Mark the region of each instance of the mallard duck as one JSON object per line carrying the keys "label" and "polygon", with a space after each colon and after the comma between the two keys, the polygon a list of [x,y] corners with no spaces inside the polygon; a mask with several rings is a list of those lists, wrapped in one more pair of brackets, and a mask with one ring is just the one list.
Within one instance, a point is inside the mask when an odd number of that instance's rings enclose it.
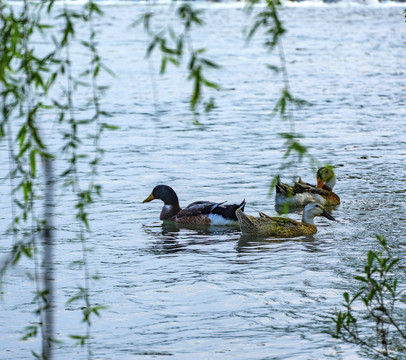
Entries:
{"label": "mallard duck", "polygon": [[174,190],[170,186],[164,185],[157,185],[153,190],[149,197],[144,200],[143,203],[158,199],[163,201],[164,203],[160,216],[160,220],[168,220],[178,223],[200,225],[224,225],[237,224],[237,218],[235,213],[237,209],[243,212],[245,204],[245,199],[241,204],[223,205],[224,203],[218,203],[206,201],[197,201],[190,204],[184,209],[180,209],[178,197]]}
{"label": "mallard duck", "polygon": [[287,205],[293,207],[305,206],[307,204],[314,202],[318,203],[324,206],[339,205],[340,203],[340,197],[332,191],[334,186],[336,183],[336,177],[333,168],[329,166],[320,168],[317,172],[317,184],[316,186],[303,182],[300,177],[297,183],[296,181],[293,186],[282,183],[279,177],[277,178],[275,202],[276,206],[280,206]]}
{"label": "mallard duck", "polygon": [[259,211],[260,218],[248,215],[237,209],[236,214],[242,233],[246,235],[277,236],[280,237],[290,237],[311,235],[317,232],[317,229],[313,221],[315,216],[323,216],[331,220],[335,220],[331,215],[327,213],[321,205],[317,203],[305,205],[302,218],[302,223],[288,218],[282,217],[271,217]]}

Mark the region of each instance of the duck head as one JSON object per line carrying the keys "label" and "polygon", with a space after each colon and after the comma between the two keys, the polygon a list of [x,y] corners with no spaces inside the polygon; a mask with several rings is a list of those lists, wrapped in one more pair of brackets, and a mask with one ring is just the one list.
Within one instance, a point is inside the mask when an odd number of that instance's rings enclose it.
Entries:
{"label": "duck head", "polygon": [[317,187],[319,188],[323,188],[323,185],[327,186],[331,191],[334,187],[336,183],[336,178],[335,173],[332,166],[324,166],[317,171]]}
{"label": "duck head", "polygon": [[330,220],[335,221],[335,218],[328,213],[326,211],[320,204],[316,203],[312,203],[305,206],[303,213],[302,222],[307,224],[314,225],[314,217],[318,216],[322,216],[325,217]]}
{"label": "duck head", "polygon": [[153,200],[158,199],[163,201],[165,205],[170,205],[179,206],[179,201],[177,195],[173,189],[169,186],[165,185],[158,185],[156,186],[155,186],[152,192],[143,202],[144,203],[149,202]]}
{"label": "duck head", "polygon": [[160,216],[160,220],[166,220],[170,219],[176,215],[181,209],[179,203],[178,198],[174,190],[170,187],[166,185],[157,185],[153,190],[151,194],[142,202],[144,203],[149,202],[156,199],[162,200],[164,203]]}

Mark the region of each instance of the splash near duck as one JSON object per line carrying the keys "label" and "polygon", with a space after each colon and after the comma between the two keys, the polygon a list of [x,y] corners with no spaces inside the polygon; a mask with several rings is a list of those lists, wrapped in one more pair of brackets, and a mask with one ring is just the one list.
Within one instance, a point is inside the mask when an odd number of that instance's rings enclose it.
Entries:
{"label": "splash near duck", "polygon": [[178,197],[175,191],[170,186],[164,185],[157,185],[149,196],[142,202],[145,203],[157,199],[165,202],[160,215],[160,220],[171,221],[182,224],[201,225],[230,225],[237,224],[238,220],[236,214],[236,210],[243,212],[245,205],[245,200],[240,204],[224,205],[224,202],[220,203],[205,201],[197,201],[190,204],[184,209],[180,208]]}
{"label": "splash near duck", "polygon": [[259,217],[248,215],[237,209],[236,213],[242,234],[247,235],[272,236],[281,237],[290,237],[305,236],[314,234],[317,232],[317,228],[313,221],[316,216],[323,216],[330,220],[336,221],[319,203],[307,204],[303,211],[302,222],[298,222],[289,218],[281,217],[271,217],[259,211]]}
{"label": "splash near duck", "polygon": [[282,183],[279,177],[277,178],[275,202],[276,206],[302,207],[310,203],[318,203],[324,206],[340,205],[340,199],[338,195],[332,191],[336,183],[336,176],[334,170],[331,166],[326,166],[321,168],[317,172],[317,184],[316,186],[303,182],[300,177],[297,183],[296,181],[293,186]]}

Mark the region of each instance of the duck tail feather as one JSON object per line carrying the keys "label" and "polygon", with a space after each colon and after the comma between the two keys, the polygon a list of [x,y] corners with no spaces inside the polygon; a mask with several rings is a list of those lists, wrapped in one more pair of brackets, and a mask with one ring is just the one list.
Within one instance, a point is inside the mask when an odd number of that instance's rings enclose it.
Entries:
{"label": "duck tail feather", "polygon": [[244,211],[244,208],[246,204],[245,198],[240,205],[238,205],[237,209]]}
{"label": "duck tail feather", "polygon": [[219,206],[224,203],[220,203],[212,206],[212,210],[211,211],[212,213],[220,215],[225,218],[228,219],[232,220],[237,221],[237,218],[235,214],[236,210],[239,209],[243,211],[244,209],[245,204],[245,200],[240,204],[229,204],[231,205]]}
{"label": "duck tail feather", "polygon": [[268,219],[272,218],[268,215],[260,211],[258,211],[259,214],[261,218],[270,218]]}
{"label": "duck tail feather", "polygon": [[252,227],[254,226],[251,219],[252,217],[248,215],[242,211],[236,211],[236,216],[238,220],[240,227],[241,231],[244,233],[251,233]]}
{"label": "duck tail feather", "polygon": [[277,177],[277,181],[275,186],[277,194],[278,193],[285,193],[284,189],[283,188],[284,184],[281,182],[279,174]]}
{"label": "duck tail feather", "polygon": [[225,200],[224,202],[218,203],[213,204],[210,208],[210,212],[217,208],[226,202]]}

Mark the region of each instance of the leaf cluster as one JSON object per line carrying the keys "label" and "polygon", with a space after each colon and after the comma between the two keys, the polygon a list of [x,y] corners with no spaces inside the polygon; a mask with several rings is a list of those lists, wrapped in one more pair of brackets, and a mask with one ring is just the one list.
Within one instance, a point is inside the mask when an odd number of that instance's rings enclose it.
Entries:
{"label": "leaf cluster", "polygon": [[249,31],[247,37],[249,41],[259,29],[263,27],[265,34],[265,39],[264,45],[271,51],[277,46],[280,41],[281,37],[285,34],[286,30],[283,25],[280,19],[278,14],[277,7],[281,5],[279,1],[267,0],[266,1],[267,8],[263,11],[262,11],[255,16],[255,20],[253,25]]}
{"label": "leaf cluster", "polygon": [[[48,256],[50,243],[44,240],[41,244],[45,250],[41,253],[36,239],[38,234],[49,235],[51,228],[45,211],[42,219],[37,212],[37,202],[44,200],[45,204],[52,204],[53,199],[45,198],[45,190],[54,179],[40,179],[42,163],[46,175],[46,161],[61,156],[48,147],[40,127],[43,118],[58,111],[57,122],[69,129],[62,132],[61,150],[66,156],[67,167],[58,178],[69,184],[77,198],[75,215],[81,225],[80,237],[83,253],[83,265],[86,289],[89,285],[89,271],[86,260],[85,231],[90,231],[88,216],[88,207],[101,192],[101,187],[97,182],[97,168],[105,151],[100,145],[100,139],[105,130],[113,130],[117,128],[101,120],[110,115],[102,109],[100,100],[106,88],[98,85],[97,80],[102,70],[110,74],[111,70],[103,63],[98,51],[98,45],[93,23],[95,16],[101,16],[102,12],[94,1],[88,1],[81,10],[71,10],[64,1],[61,7],[54,8],[54,1],[32,2],[25,1],[21,8],[0,1],[0,141],[6,140],[10,159],[10,170],[8,176],[12,190],[12,222],[9,231],[14,237],[13,247],[1,263],[0,272],[0,281],[10,268],[16,265],[22,257],[32,259],[35,267],[34,275],[27,274],[35,282],[36,294],[34,301],[37,305],[35,312],[39,319],[38,325],[27,327],[24,339],[41,335],[45,344],[54,341],[44,328],[45,313],[50,310],[51,289],[39,282],[40,269],[45,280],[51,277],[47,272],[50,267],[50,258],[37,259],[41,256]],[[75,28],[80,24],[87,24],[89,28],[89,38],[80,40],[80,44],[89,52],[89,63],[79,76],[73,76],[70,48],[76,34]],[[77,119],[73,95],[80,85],[91,89],[91,95],[86,106],[94,111],[90,118]],[[81,189],[77,163],[81,160],[87,160],[90,170],[90,180],[85,188]],[[85,322],[90,325],[90,315],[99,316],[103,307],[91,305],[87,290],[85,294],[86,309],[91,309],[83,314]],[[37,36],[42,36],[45,41],[52,44],[48,53],[41,55],[33,44]],[[94,151],[90,154],[80,150],[84,132],[94,145]],[[52,98],[55,83],[61,86],[65,82],[64,96],[57,100]],[[43,23],[41,18],[45,14],[51,17],[55,24],[62,25],[62,29]],[[45,352],[39,356],[43,359],[49,355]],[[16,136],[12,133],[17,127]]]}
{"label": "leaf cluster", "polygon": [[[205,55],[206,49],[203,48],[193,49],[190,33],[196,27],[203,26],[205,23],[202,17],[204,11],[194,9],[191,3],[181,3],[176,9],[175,14],[183,30],[177,33],[172,26],[168,26],[166,29],[156,32],[152,30],[152,20],[156,14],[150,11],[146,13],[132,24],[135,26],[143,24],[145,32],[150,36],[151,40],[147,48],[146,54],[149,58],[156,49],[161,53],[160,75],[166,72],[168,63],[178,67],[182,66],[184,58],[189,57],[186,61],[187,79],[193,83],[191,96],[189,101],[191,109],[196,118],[198,115],[198,106],[201,104],[204,97],[203,92],[204,88],[209,88],[221,91],[221,87],[215,82],[210,80],[205,76],[207,71],[213,69],[220,69],[219,65]],[[204,109],[207,113],[215,107],[214,99],[211,97],[205,105]]]}
{"label": "leaf cluster", "polygon": [[398,286],[398,278],[394,275],[399,259],[392,256],[385,237],[377,236],[382,251],[377,252],[370,250],[367,255],[366,264],[362,275],[358,275],[354,278],[360,285],[359,290],[352,296],[347,292],[343,293],[344,300],[343,304],[344,310],[338,311],[332,319],[335,323],[335,332],[333,336],[348,342],[359,344],[366,351],[374,354],[381,355],[389,359],[398,359],[400,355],[406,351],[406,323],[403,311],[405,303],[403,298],[404,290],[400,290]]}
{"label": "leaf cluster", "polygon": [[[293,95],[290,90],[288,71],[282,44],[283,37],[287,32],[280,19],[278,10],[281,6],[280,1],[266,0],[266,8],[254,16],[254,22],[247,35],[247,41],[250,41],[257,32],[262,30],[265,38],[264,45],[269,52],[277,50],[280,62],[279,66],[268,64],[265,66],[274,73],[282,73],[284,86],[282,88],[280,97],[276,101],[272,113],[272,117],[278,116],[281,119],[289,123],[288,131],[278,134],[284,141],[283,146],[285,150],[283,158],[284,160],[280,167],[280,171],[291,166],[297,162],[302,162],[305,157],[314,165],[315,160],[306,147],[299,141],[304,137],[296,132],[294,124],[293,111],[302,107],[311,105],[310,103]],[[259,1],[251,0],[248,4],[247,9],[248,13],[253,13],[254,5]],[[277,182],[278,174],[273,179],[270,186],[270,195],[272,194]],[[293,159],[290,158],[295,155]]]}

